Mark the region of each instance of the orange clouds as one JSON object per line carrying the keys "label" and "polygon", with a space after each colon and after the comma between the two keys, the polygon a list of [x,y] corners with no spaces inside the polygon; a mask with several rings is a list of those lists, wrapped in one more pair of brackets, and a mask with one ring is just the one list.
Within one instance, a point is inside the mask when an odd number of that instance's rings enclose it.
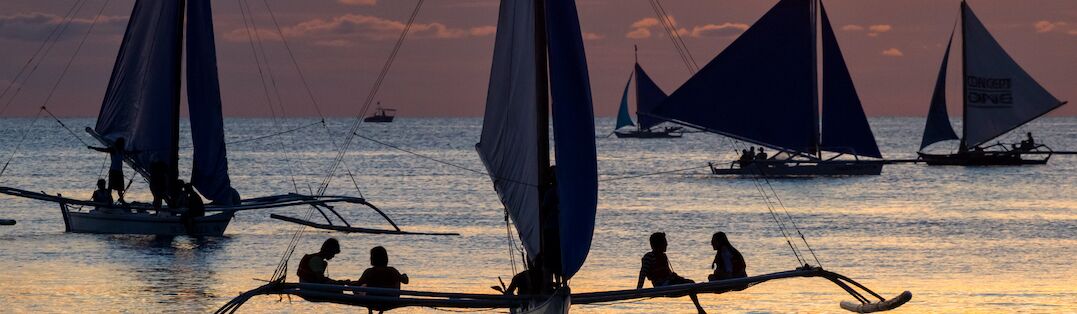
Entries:
{"label": "orange clouds", "polygon": [[[375,16],[359,14],[347,14],[328,18],[318,18],[283,27],[281,31],[286,37],[310,39],[316,44],[324,46],[350,46],[362,40],[388,40],[397,38],[406,26],[405,22]],[[452,27],[439,22],[417,23],[412,25],[409,36],[415,38],[452,39],[489,36],[496,33],[496,26],[483,26],[467,28]],[[224,39],[234,41],[244,41],[248,40],[246,29],[237,29],[225,34]],[[273,40],[278,39],[280,35],[274,30],[266,29],[258,29],[258,35],[265,39]],[[358,3],[361,0],[346,0]]]}
{"label": "orange clouds", "polygon": [[900,50],[896,48],[890,48],[881,52],[882,55],[890,57],[900,57],[904,56],[904,53]]}
{"label": "orange clouds", "polygon": [[889,24],[876,24],[865,26],[853,24],[841,26],[840,30],[850,32],[860,32],[867,31],[867,35],[871,37],[875,37],[883,33],[889,32],[893,30],[893,26]]}
{"label": "orange clouds", "polygon": [[[668,17],[671,24],[675,27],[678,35],[696,37],[731,37],[739,34],[750,27],[748,24],[727,22],[719,24],[707,24],[694,26],[690,29],[682,27],[677,27],[677,22],[672,16]],[[633,22],[630,26],[631,30],[625,34],[625,38],[636,39],[644,39],[654,36],[653,29],[662,27],[660,19],[648,17]]]}

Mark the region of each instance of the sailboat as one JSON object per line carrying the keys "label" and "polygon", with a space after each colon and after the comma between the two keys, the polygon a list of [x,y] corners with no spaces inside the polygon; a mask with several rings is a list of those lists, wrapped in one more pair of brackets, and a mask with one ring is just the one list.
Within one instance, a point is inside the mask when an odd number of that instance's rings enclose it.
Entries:
{"label": "sailboat", "polygon": [[[766,160],[738,160],[723,166],[711,166],[713,174],[766,176],[770,177],[805,176],[880,175],[883,165],[883,160],[860,160],[860,157],[882,158],[829,20],[821,2],[816,7],[815,0],[782,1],[758,21],[652,111],[647,113],[653,117],[777,150]],[[817,79],[817,30],[820,23],[822,31],[822,83]],[[822,111],[820,116],[819,88],[822,84]],[[855,159],[838,159],[845,154]],[[824,151],[837,154],[824,156]]]}
{"label": "sailboat", "polygon": [[[961,16],[963,112],[962,136],[958,138],[949,121],[946,106],[946,74],[953,33],[950,37],[935,86],[918,157],[929,165],[965,165],[969,166],[1045,164],[1051,156],[1052,150],[1044,144],[1036,144],[1029,132],[1029,138],[1020,144],[1007,145],[999,143],[992,144],[988,142],[1062,106],[1068,102],[1058,100],[1039,84],[1012,59],[987,30],[965,1],[961,2]],[[951,154],[937,154],[927,153],[923,150],[933,144],[948,140],[960,140],[958,153]],[[1038,155],[1042,157],[1026,159],[1024,155]]]}
{"label": "sailboat", "polygon": [[[193,164],[190,182],[202,196],[212,202],[204,207],[205,215],[187,217],[188,209],[182,206],[156,207],[146,203],[101,203],[9,187],[0,187],[0,193],[59,204],[67,233],[221,236],[237,211],[296,206],[313,206],[319,210],[333,210],[329,203],[347,203],[364,205],[376,209],[362,198],[343,196],[313,196],[292,193],[245,199],[231,186],[226,149],[210,0],[166,1],[138,0],[134,5],[95,126],[85,130],[106,147],[112,147],[120,137],[125,139],[125,164],[146,180],[150,182],[150,165],[163,165],[165,182],[176,182],[179,177],[179,135],[183,64],[184,30],[186,25],[186,84],[193,148]],[[386,232],[400,232],[397,228]]]}
{"label": "sailboat", "polygon": [[384,123],[394,122],[393,121],[395,117],[396,109],[385,108],[381,106],[380,102],[378,102],[374,115],[364,118],[363,122]]}
{"label": "sailboat", "polygon": [[[282,277],[240,295],[218,309],[216,313],[234,313],[247,301],[258,295],[296,295],[310,300],[378,309],[414,307],[493,309],[509,309],[514,313],[567,313],[573,304],[591,304],[661,297],[680,297],[695,293],[724,293],[771,280],[818,277],[828,280],[856,298],[856,302],[841,302],[841,308],[862,313],[891,310],[912,299],[908,290],[893,299],[885,299],[864,286],[842,275],[807,265],[792,270],[735,279],[641,289],[572,293],[570,287],[572,278],[583,266],[590,251],[598,202],[597,155],[594,136],[594,118],[586,59],[575,2],[571,0],[502,0],[482,132],[476,150],[489,175],[497,194],[523,245],[526,257],[544,277],[542,286],[553,288],[535,295],[513,295],[419,291],[304,283],[286,283]],[[797,3],[805,0],[784,0],[771,12],[784,13],[805,13]],[[551,166],[549,136],[551,115],[556,166]]]}
{"label": "sailboat", "polygon": [[637,113],[638,127],[633,130],[625,130],[624,128],[637,125],[632,121],[628,104],[629,89],[634,77],[636,84],[636,90],[637,112],[648,112],[665,100],[668,96],[647,74],[640,65],[637,57],[634,66],[634,70],[626,85],[620,102],[614,134],[619,138],[677,138],[682,137],[682,127],[673,127],[655,128],[664,121],[642,114]]}

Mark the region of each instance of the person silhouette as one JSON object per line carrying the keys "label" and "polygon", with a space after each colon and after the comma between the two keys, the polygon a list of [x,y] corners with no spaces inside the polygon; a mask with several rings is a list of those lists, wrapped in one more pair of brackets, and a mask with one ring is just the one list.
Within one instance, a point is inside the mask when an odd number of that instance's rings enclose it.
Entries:
{"label": "person silhouette", "polygon": [[100,178],[97,182],[97,189],[93,192],[92,197],[92,201],[97,203],[106,204],[108,205],[108,207],[96,206],[95,209],[100,210],[110,210],[113,203],[113,199],[110,191],[106,185],[106,180]]}
{"label": "person silhouette", "polygon": [[721,280],[747,277],[746,270],[746,265],[742,255],[729,241],[725,232],[717,232],[713,234],[711,242],[713,248],[716,252],[714,259],[711,265],[713,273],[707,277],[709,281]]}
{"label": "person silhouette", "polygon": [[[376,246],[370,250],[370,262],[372,267],[366,269],[358,280],[350,284],[354,285],[374,288],[391,289],[399,290],[402,284],[409,284],[409,278],[407,274],[401,273],[395,268],[388,266],[388,259],[387,250],[381,246]],[[375,306],[367,308],[371,314],[376,310],[380,313],[392,308]],[[376,296],[398,297],[400,294],[384,293],[367,293],[367,295]]]}
{"label": "person silhouette", "polygon": [[305,255],[301,258],[297,271],[297,275],[300,283],[333,284],[339,285],[348,283],[350,281],[344,280],[335,280],[326,276],[328,261],[332,259],[341,252],[339,241],[334,238],[329,238],[322,243],[319,252]]}
{"label": "person silhouette", "polygon": [[90,149],[102,152],[108,153],[110,157],[110,165],[108,175],[108,188],[116,191],[119,202],[124,203],[124,197],[125,189],[123,169],[123,163],[125,156],[134,152],[125,150],[125,139],[119,136],[110,146],[102,148],[100,147],[86,146]]}
{"label": "person silhouette", "polygon": [[755,159],[758,160],[764,160],[768,159],[768,155],[764,152],[764,148],[763,147],[759,147],[758,149],[759,153],[755,155]]}
{"label": "person silhouette", "polygon": [[[636,289],[643,289],[644,279],[645,278],[651,281],[653,287],[658,287],[681,284],[691,284],[696,282],[680,276],[671,269],[668,257],[665,253],[668,246],[665,233],[657,232],[651,235],[649,240],[652,251],[648,252],[642,257],[641,266],[637,283]],[[696,308],[698,313],[706,313],[700,304],[697,295],[693,293],[689,295]]]}

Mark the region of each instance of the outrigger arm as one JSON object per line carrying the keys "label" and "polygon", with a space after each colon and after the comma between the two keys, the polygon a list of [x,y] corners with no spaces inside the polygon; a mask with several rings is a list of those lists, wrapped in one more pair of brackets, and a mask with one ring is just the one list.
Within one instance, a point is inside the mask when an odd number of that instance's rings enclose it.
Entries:
{"label": "outrigger arm", "polygon": [[[316,302],[322,302],[364,307],[395,308],[418,306],[427,307],[484,309],[515,308],[530,301],[541,300],[550,296],[519,296],[492,294],[450,293],[373,288],[339,285],[292,283],[276,281],[241,294],[217,310],[217,314],[235,313],[247,300],[260,295],[294,295]],[[816,267],[803,267],[794,270],[735,279],[641,289],[632,289],[572,294],[570,299],[573,304],[590,304],[650,298],[674,298],[694,294],[717,294],[747,289],[757,284],[773,280],[807,277],[821,277],[835,284],[854,297],[857,301],[844,301],[839,304],[845,310],[861,313],[868,313],[892,310],[911,300],[912,294],[906,291],[891,299],[887,299],[848,277]],[[378,296],[370,294],[396,295],[400,297]],[[346,291],[354,293],[341,293]]]}

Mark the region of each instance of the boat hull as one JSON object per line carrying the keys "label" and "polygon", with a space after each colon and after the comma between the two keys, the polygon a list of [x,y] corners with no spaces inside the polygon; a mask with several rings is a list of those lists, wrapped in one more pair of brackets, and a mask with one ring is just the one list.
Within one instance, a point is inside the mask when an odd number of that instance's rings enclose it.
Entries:
{"label": "boat hull", "polygon": [[780,178],[785,177],[845,176],[881,175],[883,162],[873,161],[837,160],[833,161],[778,161],[754,162],[742,167],[736,161],[727,168],[722,168],[711,165],[712,174],[719,175],[733,175]]}
{"label": "boat hull", "polygon": [[62,204],[61,208],[67,232],[78,233],[105,234],[133,234],[175,236],[180,235],[203,236],[222,236],[233,216],[233,212],[222,212],[193,219],[190,224],[186,223],[182,217],[169,214],[134,213],[128,212],[110,212],[95,210],[84,212],[71,211],[69,207]]}
{"label": "boat hull", "polygon": [[372,116],[364,118],[364,122],[381,123],[388,123],[393,122],[393,121],[395,117],[393,116]]}
{"label": "boat hull", "polygon": [[929,165],[971,166],[1007,166],[1030,165],[1042,165],[1048,162],[1050,155],[1042,159],[1024,159],[1021,153],[1015,152],[988,152],[976,153],[966,152],[968,153],[946,154],[936,154],[918,153],[920,159]]}
{"label": "boat hull", "polygon": [[615,135],[619,138],[636,138],[645,139],[668,138],[682,138],[682,133],[664,132],[646,132],[632,131],[630,132],[615,132]]}

